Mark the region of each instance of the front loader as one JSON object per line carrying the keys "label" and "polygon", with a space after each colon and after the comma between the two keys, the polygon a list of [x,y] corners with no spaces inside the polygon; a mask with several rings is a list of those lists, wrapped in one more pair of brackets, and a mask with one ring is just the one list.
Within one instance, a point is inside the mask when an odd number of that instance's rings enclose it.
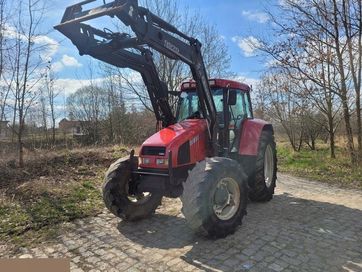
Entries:
{"label": "front loader", "polygon": [[[181,198],[183,206],[182,211],[190,227],[199,233],[213,237],[223,237],[234,232],[245,214],[248,198],[254,201],[267,201],[272,198],[276,184],[276,149],[272,124],[253,118],[249,86],[232,80],[208,78],[201,51],[201,44],[198,40],[183,33],[145,8],[140,6],[137,0],[116,0],[88,10],[82,7],[96,0],[89,0],[71,6],[66,9],[61,22],[55,28],[69,38],[78,49],[81,55],[86,54],[116,67],[133,69],[141,74],[149,95],[158,123],[162,124],[162,128],[144,142],[137,156],[132,150],[130,156],[118,160],[110,166],[106,174],[103,192],[105,205],[113,214],[126,220],[138,220],[150,216],[161,203],[162,197]],[[182,84],[179,92],[169,92],[166,85],[160,78],[154,64],[151,50],[155,50],[169,58],[186,63],[190,68],[193,79]],[[107,16],[120,20],[133,34],[113,32],[106,28],[102,30],[84,23]],[[176,116],[172,111],[168,101],[168,95],[177,95],[179,99]]]}

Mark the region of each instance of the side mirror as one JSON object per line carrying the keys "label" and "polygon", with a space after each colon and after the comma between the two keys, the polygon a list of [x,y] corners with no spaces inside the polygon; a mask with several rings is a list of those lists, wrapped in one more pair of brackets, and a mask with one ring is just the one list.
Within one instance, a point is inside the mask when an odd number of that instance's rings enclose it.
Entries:
{"label": "side mirror", "polygon": [[237,99],[237,92],[234,90],[230,90],[229,88],[227,95],[227,105],[231,106],[236,105]]}

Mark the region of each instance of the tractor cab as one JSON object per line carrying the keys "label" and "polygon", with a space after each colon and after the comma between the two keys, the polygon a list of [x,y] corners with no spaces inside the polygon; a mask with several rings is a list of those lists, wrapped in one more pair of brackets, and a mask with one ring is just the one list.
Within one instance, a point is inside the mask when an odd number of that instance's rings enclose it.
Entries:
{"label": "tractor cab", "polygon": [[[235,136],[239,134],[244,120],[253,118],[250,96],[250,88],[248,85],[229,80],[219,79],[210,79],[209,84],[215,105],[218,125],[219,129],[218,141],[224,152],[237,152],[238,150]],[[181,92],[176,117],[177,121],[179,122],[190,119],[198,119],[203,118],[200,108],[199,99],[196,90],[196,84],[193,80],[188,82],[184,82],[181,86]]]}

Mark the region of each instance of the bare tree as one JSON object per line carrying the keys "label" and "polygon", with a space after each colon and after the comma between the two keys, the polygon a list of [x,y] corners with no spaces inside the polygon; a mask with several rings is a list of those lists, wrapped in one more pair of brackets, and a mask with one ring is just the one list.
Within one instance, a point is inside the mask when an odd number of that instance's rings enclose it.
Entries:
{"label": "bare tree", "polygon": [[304,133],[303,138],[304,142],[308,145],[311,150],[315,150],[317,149],[316,144],[317,139],[321,136],[326,127],[323,123],[325,122],[325,116],[319,112],[316,112],[311,109],[308,109],[306,106],[303,116],[302,121],[304,125]]}
{"label": "bare tree", "polygon": [[351,90],[349,86],[351,71],[347,53],[348,44],[340,14],[342,14],[343,6],[348,5],[348,10],[352,9],[348,0],[341,1],[333,0],[318,0],[306,1],[284,0],[280,7],[283,17],[270,16],[277,27],[276,32],[280,39],[276,42],[263,41],[262,50],[274,58],[278,66],[288,70],[290,77],[301,81],[306,85],[303,91],[308,93],[308,98],[328,117],[328,130],[330,134],[331,157],[334,157],[334,134],[336,126],[335,116],[339,111],[339,107],[334,105],[341,103],[342,113],[347,139],[347,146],[352,164],[356,163],[356,159],[350,116],[352,111],[351,106]]}
{"label": "bare tree", "polygon": [[4,0],[0,0],[0,121],[6,120],[6,111],[8,100],[10,93],[10,87],[13,77],[14,73],[7,67],[7,61],[9,49],[9,44],[6,38],[6,34],[8,22],[10,15],[9,7],[8,2]]}
{"label": "bare tree", "polygon": [[[347,51],[348,57],[347,61],[349,64],[349,71],[351,75],[352,80],[355,92],[356,100],[357,132],[357,137],[358,149],[360,158],[362,158],[362,132],[361,109],[361,85],[362,63],[362,2],[357,0],[346,0],[342,1],[342,5],[341,9],[336,9],[343,25],[345,38],[346,38]],[[338,4],[334,1],[335,5]]]}
{"label": "bare tree", "polygon": [[56,117],[55,104],[55,100],[60,93],[60,91],[55,89],[55,82],[56,80],[54,74],[52,70],[51,65],[48,65],[46,69],[47,71],[44,78],[44,85],[46,92],[46,97],[47,99],[50,112],[51,125],[52,133],[52,145],[55,145],[55,139],[56,131],[55,125],[56,127]]}
{"label": "bare tree", "polygon": [[[44,51],[44,45],[40,46],[35,42],[35,38],[39,37],[40,25],[42,21],[44,12],[43,6],[41,1],[27,0],[29,1],[20,1],[17,10],[17,14],[14,18],[13,25],[11,29],[12,35],[13,50],[10,55],[11,67],[15,73],[14,77],[14,81],[11,88],[14,96],[13,115],[13,123],[12,128],[17,137],[19,157],[19,166],[23,168],[24,162],[23,149],[24,147],[23,138],[25,126],[25,120],[28,110],[38,96],[37,83],[42,79],[41,67],[45,62],[40,56],[43,49]],[[18,124],[16,125],[16,119]]]}
{"label": "bare tree", "polygon": [[305,102],[293,93],[292,89],[296,87],[283,72],[274,72],[264,75],[258,88],[259,92],[264,93],[267,97],[264,101],[264,114],[269,116],[273,120],[279,123],[282,127],[294,151],[300,151],[302,146],[304,137],[305,121],[304,115],[305,111]]}
{"label": "bare tree", "polygon": [[45,136],[46,141],[48,142],[48,116],[47,105],[46,94],[43,89],[41,91],[38,101],[39,99],[39,103],[40,107],[39,108],[41,120],[41,125],[43,132]]}
{"label": "bare tree", "polygon": [[107,96],[107,92],[105,89],[95,85],[90,85],[81,88],[67,98],[67,104],[68,112],[71,112],[76,119],[82,122],[83,129],[88,132],[89,140],[94,143],[98,142],[101,138],[101,121],[105,119],[108,115]]}
{"label": "bare tree", "polygon": [[104,76],[105,80],[103,84],[104,88],[107,92],[107,105],[109,114],[107,123],[106,128],[108,132],[108,137],[110,142],[117,140],[117,142],[122,142],[124,137],[124,132],[123,128],[125,125],[125,116],[126,112],[125,97],[127,94],[126,90],[123,87],[123,79],[122,75],[121,70],[112,66],[102,64],[101,66]]}

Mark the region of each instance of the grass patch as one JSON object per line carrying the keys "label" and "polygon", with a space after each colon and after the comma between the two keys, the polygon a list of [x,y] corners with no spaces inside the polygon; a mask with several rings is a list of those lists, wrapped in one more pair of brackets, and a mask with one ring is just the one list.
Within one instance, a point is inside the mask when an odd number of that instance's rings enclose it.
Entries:
{"label": "grass patch", "polygon": [[115,159],[115,153],[119,156],[123,156],[127,153],[125,149],[112,147],[112,148],[102,148],[91,150],[78,150],[74,152],[66,152],[51,158],[45,157],[44,162],[40,160],[28,165],[30,167],[23,169],[12,169],[9,173],[11,178],[0,182],[0,240],[20,246],[24,246],[31,241],[42,241],[56,236],[64,224],[75,219],[96,215],[104,209],[104,205],[100,189],[103,182],[104,174],[108,167]]}
{"label": "grass patch", "polygon": [[96,183],[86,181],[79,184],[70,186],[66,189],[66,193],[63,192],[61,196],[48,192],[43,192],[38,199],[30,201],[14,201],[7,203],[3,203],[0,207],[0,239],[11,239],[16,237],[30,230],[38,230],[46,226],[48,227],[56,225],[63,222],[67,222],[75,219],[89,216],[93,216],[102,211],[104,206],[100,192]]}
{"label": "grass patch", "polygon": [[286,172],[298,176],[312,179],[342,186],[352,188],[357,188],[362,189],[362,166],[354,167],[350,165],[348,156],[343,148],[336,147],[336,159],[331,159],[330,156],[329,149],[324,146],[320,146],[315,152],[308,149],[303,149],[299,152],[294,152],[287,144],[281,143],[277,145],[278,157],[278,169],[282,172]]}

